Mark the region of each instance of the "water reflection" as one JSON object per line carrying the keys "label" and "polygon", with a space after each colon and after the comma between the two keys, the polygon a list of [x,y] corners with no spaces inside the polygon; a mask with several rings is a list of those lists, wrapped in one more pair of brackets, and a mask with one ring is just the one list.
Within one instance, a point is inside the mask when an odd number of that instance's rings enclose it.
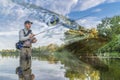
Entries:
{"label": "water reflection", "polygon": [[[48,57],[50,58],[41,57],[43,58],[39,57],[33,57],[32,71],[35,75],[35,80],[76,80],[74,79],[83,80],[90,79],[95,80],[99,80],[99,73],[98,71],[93,69],[89,66],[83,63],[79,62],[81,64],[72,65],[69,61],[63,64],[61,61],[55,60],[56,59],[52,56]],[[5,80],[9,79],[14,80],[18,80],[18,76],[15,74],[15,70],[18,65],[19,65],[19,61],[18,57],[1,57],[0,59],[2,64],[0,64],[0,69],[1,75],[0,73],[0,79],[4,80],[5,77]],[[9,75],[13,76],[12,79]],[[1,74],[3,74],[4,72],[4,75]]]}
{"label": "water reflection", "polygon": [[120,58],[102,58],[101,60],[105,62],[109,67],[109,71],[105,72],[101,72],[101,80],[120,80]]}
{"label": "water reflection", "polygon": [[[32,72],[33,72],[35,76],[35,80],[119,80],[120,78],[120,66],[119,59],[101,59],[103,62],[109,66],[109,70],[108,71],[98,70],[97,70],[89,65],[82,62],[74,57],[69,56],[67,55],[69,58],[69,60],[66,56],[65,58],[65,54],[63,57],[62,55],[62,60],[61,57],[61,56],[57,54],[57,56],[60,58],[57,58],[52,55],[48,56],[50,57],[44,55],[44,58],[42,55],[38,57],[33,57],[32,68]],[[0,56],[0,80],[18,80],[18,76],[15,74],[15,70],[18,65],[19,65],[19,61],[18,57],[13,57],[15,56],[9,57],[5,57]],[[60,54],[63,55],[62,53]]]}
{"label": "water reflection", "polygon": [[[49,64],[49,62],[47,61],[41,61],[33,59],[32,67],[32,71],[35,75],[35,80],[68,80],[65,76],[64,78],[65,69],[61,69],[61,67],[65,67],[61,64],[60,63],[59,61],[57,64]],[[8,57],[7,58],[3,57],[4,58],[0,57],[0,64],[1,62],[0,67],[0,80],[18,80],[18,76],[15,74],[15,70],[16,68],[19,64],[19,60],[18,58],[14,58]]]}

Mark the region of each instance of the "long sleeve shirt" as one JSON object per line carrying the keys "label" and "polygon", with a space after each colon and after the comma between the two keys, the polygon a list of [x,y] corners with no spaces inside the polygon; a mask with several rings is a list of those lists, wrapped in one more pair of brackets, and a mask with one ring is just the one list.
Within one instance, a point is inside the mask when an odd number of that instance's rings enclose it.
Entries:
{"label": "long sleeve shirt", "polygon": [[29,37],[30,33],[28,36],[24,36],[24,30],[27,35],[28,31],[25,27],[23,32],[23,30],[22,28],[19,32],[19,40],[21,41],[25,41],[29,39]]}

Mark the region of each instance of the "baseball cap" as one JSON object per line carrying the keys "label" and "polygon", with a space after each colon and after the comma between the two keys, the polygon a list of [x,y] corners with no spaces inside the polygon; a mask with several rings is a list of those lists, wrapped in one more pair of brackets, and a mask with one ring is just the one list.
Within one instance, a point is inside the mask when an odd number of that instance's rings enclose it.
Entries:
{"label": "baseball cap", "polygon": [[34,23],[28,20],[23,23],[25,24],[29,24],[29,23],[33,24]]}

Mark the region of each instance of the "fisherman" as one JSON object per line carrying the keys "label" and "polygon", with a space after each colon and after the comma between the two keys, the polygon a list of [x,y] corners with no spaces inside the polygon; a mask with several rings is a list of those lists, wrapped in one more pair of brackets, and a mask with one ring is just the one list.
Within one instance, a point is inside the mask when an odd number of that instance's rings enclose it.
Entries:
{"label": "fisherman", "polygon": [[31,26],[33,23],[30,21],[28,20],[24,22],[24,24],[25,28],[20,30],[19,35],[19,41],[22,41],[23,42],[23,46],[20,50],[20,66],[17,71],[17,72],[19,76],[19,80],[32,80],[31,77],[32,73],[31,68],[31,55],[32,57],[31,52],[32,43],[36,43],[37,41],[36,37],[35,39],[35,34],[32,33]]}

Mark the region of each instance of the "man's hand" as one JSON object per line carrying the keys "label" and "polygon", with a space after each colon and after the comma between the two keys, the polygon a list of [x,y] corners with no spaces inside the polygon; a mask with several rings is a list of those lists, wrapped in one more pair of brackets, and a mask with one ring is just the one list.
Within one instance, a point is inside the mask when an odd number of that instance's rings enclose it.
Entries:
{"label": "man's hand", "polygon": [[36,37],[35,39],[34,37],[32,40],[32,43],[36,43],[37,41]]}
{"label": "man's hand", "polygon": [[33,38],[35,35],[36,34],[31,34],[30,33],[29,38]]}

